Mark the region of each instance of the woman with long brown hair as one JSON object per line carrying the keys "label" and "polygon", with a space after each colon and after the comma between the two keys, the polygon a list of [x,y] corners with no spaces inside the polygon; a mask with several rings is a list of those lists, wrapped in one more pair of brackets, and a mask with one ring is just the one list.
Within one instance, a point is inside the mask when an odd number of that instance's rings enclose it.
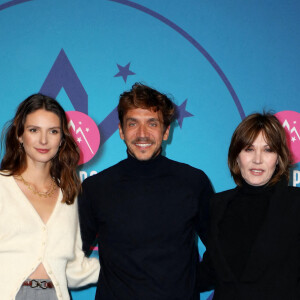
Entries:
{"label": "woman with long brown hair", "polygon": [[81,249],[81,239],[78,223],[77,204],[75,200],[80,188],[80,182],[76,172],[76,168],[79,158],[79,152],[75,143],[69,132],[65,112],[56,100],[41,94],[36,94],[29,97],[20,104],[15,116],[6,131],[5,142],[5,153],[1,163],[0,184],[0,293],[2,299],[33,300],[70,299],[67,286],[77,287],[98,281],[99,267],[98,259],[85,257]]}

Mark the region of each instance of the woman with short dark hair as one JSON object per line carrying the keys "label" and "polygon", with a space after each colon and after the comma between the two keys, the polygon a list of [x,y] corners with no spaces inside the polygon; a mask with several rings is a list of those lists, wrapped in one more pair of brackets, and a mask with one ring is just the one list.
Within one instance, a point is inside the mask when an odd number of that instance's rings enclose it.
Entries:
{"label": "woman with short dark hair", "polygon": [[256,113],[249,116],[242,121],[233,134],[228,154],[228,164],[237,188],[216,194],[211,201],[211,222],[210,235],[205,254],[199,269],[199,291],[215,289],[214,300],[260,300],[266,299],[279,300],[288,299],[293,300],[300,299],[300,198],[300,189],[288,186],[289,174],[289,168],[292,161],[290,152],[287,145],[285,131],[276,117],[268,113],[260,114]]}

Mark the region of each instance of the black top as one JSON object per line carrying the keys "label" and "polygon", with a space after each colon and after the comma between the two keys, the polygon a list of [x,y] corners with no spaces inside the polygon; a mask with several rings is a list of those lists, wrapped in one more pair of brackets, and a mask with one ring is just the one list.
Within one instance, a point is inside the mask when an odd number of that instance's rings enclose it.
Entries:
{"label": "black top", "polygon": [[211,201],[211,222],[207,250],[199,267],[198,278],[199,290],[203,291],[214,288],[214,300],[263,300],[267,299],[278,300],[286,299],[295,300],[300,299],[300,202],[300,189],[287,186],[287,181],[283,178],[272,187],[252,187],[244,185],[234,189],[215,194]]}
{"label": "black top", "polygon": [[230,199],[222,221],[220,223],[220,244],[224,255],[235,276],[239,279],[241,275],[251,251],[251,248],[254,242],[265,218],[271,196],[273,192],[274,188],[266,185],[262,186],[252,186],[243,181],[243,185],[238,188],[238,192]]}
{"label": "black top", "polygon": [[83,191],[79,198],[79,212],[84,252],[89,252],[90,246],[97,236],[101,269],[96,295],[96,299],[106,300],[115,299],[146,300],[183,300],[196,299],[196,269],[199,258],[196,240],[196,233],[205,243],[208,224],[208,201],[213,192],[207,177],[202,171],[187,165],[173,161],[160,155],[154,159],[147,161],[139,161],[130,156],[116,165],[88,178],[83,184]]}

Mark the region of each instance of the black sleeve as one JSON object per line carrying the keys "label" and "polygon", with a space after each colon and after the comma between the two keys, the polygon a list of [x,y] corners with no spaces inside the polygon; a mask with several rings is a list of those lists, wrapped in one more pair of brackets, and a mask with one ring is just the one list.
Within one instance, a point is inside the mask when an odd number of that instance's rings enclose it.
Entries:
{"label": "black sleeve", "polygon": [[196,218],[196,230],[199,237],[204,245],[206,245],[209,228],[210,214],[210,200],[214,194],[214,192],[211,184],[207,176],[203,173],[202,179],[200,183],[199,183],[202,189],[200,193],[199,194],[199,203],[198,214]]}
{"label": "black sleeve", "polygon": [[211,258],[208,251],[206,251],[203,256],[203,260],[198,264],[197,281],[197,288],[200,293],[203,292],[207,291],[212,290],[216,287],[216,280],[217,282],[215,271],[212,262]]}
{"label": "black sleeve", "polygon": [[[209,248],[207,244],[207,241],[210,229],[210,219],[212,208],[212,199],[214,195],[214,192],[208,178],[206,177],[207,182],[202,192],[202,202],[201,210],[203,215],[200,215],[204,221],[201,227],[199,224],[199,236],[204,244],[205,244],[207,248],[203,256],[202,261],[198,263],[197,270],[197,289],[200,293],[203,292],[212,290],[215,288],[217,280],[215,271],[209,251]],[[201,220],[199,216],[199,222]]]}
{"label": "black sleeve", "polygon": [[84,252],[87,256],[91,254],[92,248],[96,244],[97,228],[94,212],[92,208],[92,199],[89,195],[90,192],[89,187],[86,186],[85,182],[83,182],[81,192],[78,197],[79,218],[81,234],[83,246],[82,247]]}

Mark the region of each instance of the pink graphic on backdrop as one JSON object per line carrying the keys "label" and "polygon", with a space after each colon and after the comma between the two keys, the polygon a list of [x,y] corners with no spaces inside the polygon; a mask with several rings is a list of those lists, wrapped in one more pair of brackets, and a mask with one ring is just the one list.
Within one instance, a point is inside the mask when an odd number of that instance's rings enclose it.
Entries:
{"label": "pink graphic on backdrop", "polygon": [[93,158],[97,152],[100,144],[100,135],[98,127],[94,121],[87,115],[81,112],[77,111],[68,111],[66,113],[68,121],[68,125],[70,132],[75,140],[80,150],[80,156],[79,165],[83,164],[87,162]]}
{"label": "pink graphic on backdrop", "polygon": [[293,163],[296,163],[300,162],[300,134],[299,136],[300,130],[300,113],[293,111],[283,111],[275,114],[275,115],[281,123],[285,130],[287,135],[287,141],[289,148],[293,155]]}

